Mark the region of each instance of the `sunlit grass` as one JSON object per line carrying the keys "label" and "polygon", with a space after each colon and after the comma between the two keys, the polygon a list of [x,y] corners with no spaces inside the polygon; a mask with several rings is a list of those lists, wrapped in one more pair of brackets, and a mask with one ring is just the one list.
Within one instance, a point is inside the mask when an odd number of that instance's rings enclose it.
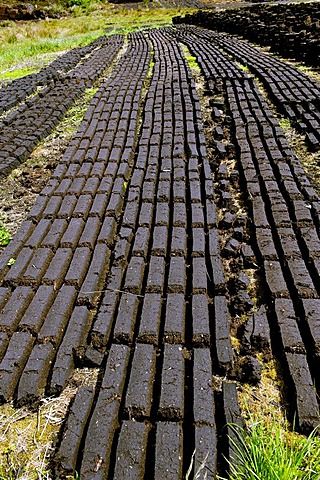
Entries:
{"label": "sunlit grass", "polygon": [[34,67],[26,67],[24,68],[7,71],[6,73],[0,74],[0,79],[8,80],[12,80],[29,74],[34,73],[35,69]]}
{"label": "sunlit grass", "polygon": [[[301,479],[308,480],[320,480],[320,439],[317,435],[317,430],[313,431],[309,436],[305,437],[294,432],[287,426],[280,425],[276,416],[271,420],[250,416],[250,421],[246,430],[234,425],[235,440],[231,440],[234,450],[235,462],[230,462],[230,469],[229,480],[297,480]],[[217,477],[224,480],[223,477]]]}
{"label": "sunlit grass", "polygon": [[197,61],[196,57],[193,56],[190,52],[189,48],[185,45],[181,44],[180,46],[183,52],[184,52],[185,58],[190,68],[193,72],[197,74],[201,73],[201,69]]}
{"label": "sunlit grass", "polygon": [[146,27],[158,27],[171,24],[172,18],[176,15],[194,11],[189,9],[179,9],[149,8],[143,5],[138,5],[136,9],[131,10],[108,4],[98,4],[98,9],[84,13],[80,10],[75,9],[73,15],[63,18],[20,23],[8,22],[0,29],[0,63],[1,67],[0,74],[4,73],[15,66],[46,53],[59,52],[87,44],[105,33],[109,35],[115,33],[129,33]]}
{"label": "sunlit grass", "polygon": [[102,29],[92,32],[88,32],[81,34],[75,34],[68,37],[67,29],[55,28],[51,24],[52,32],[48,28],[48,36],[44,38],[43,33],[39,28],[33,32],[26,30],[24,33],[17,37],[15,41],[10,44],[6,43],[4,39],[0,37],[1,44],[0,47],[0,63],[2,67],[2,73],[5,73],[9,68],[24,63],[29,59],[45,54],[67,50],[78,46],[82,46],[88,44],[103,33]]}
{"label": "sunlit grass", "polygon": [[0,246],[5,246],[9,243],[11,239],[11,235],[10,234],[7,230],[5,226],[1,225],[1,222],[0,225]]}
{"label": "sunlit grass", "polygon": [[[257,356],[262,365],[262,371],[261,380],[258,385],[254,387],[248,384],[244,384],[239,391],[238,396],[242,413],[246,423],[246,430],[236,426],[231,426],[235,434],[230,440],[233,445],[234,456],[237,460],[230,464],[230,473],[228,480],[297,480],[301,479],[310,480],[320,480],[320,441],[319,430],[312,432],[308,438],[294,431],[294,427],[287,420],[282,400],[282,392],[284,387],[280,365],[273,359],[264,362],[262,353]],[[217,477],[221,480],[227,480],[221,477]]]}

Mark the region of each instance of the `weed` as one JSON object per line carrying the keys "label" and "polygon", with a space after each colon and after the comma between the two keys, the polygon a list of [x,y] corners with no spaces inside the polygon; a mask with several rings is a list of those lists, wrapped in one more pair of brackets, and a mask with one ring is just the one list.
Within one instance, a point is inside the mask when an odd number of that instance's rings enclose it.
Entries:
{"label": "weed", "polygon": [[194,73],[199,74],[201,73],[201,69],[197,61],[196,57],[195,57],[192,55],[191,55],[190,51],[186,45],[180,44],[180,46],[184,54],[186,60],[190,68]]}
{"label": "weed", "polygon": [[[197,468],[193,476],[193,480],[197,480],[201,479],[206,480],[207,478],[207,469],[206,465],[209,454],[209,452],[208,452],[201,463],[200,464]],[[190,476],[194,467],[195,467],[195,457],[196,451],[195,449],[192,455],[190,464],[188,470],[186,474],[185,480],[190,480]]]}
{"label": "weed", "polygon": [[0,246],[2,247],[8,245],[11,240],[11,234],[7,231],[6,227],[2,226],[0,226]]}
{"label": "weed", "polygon": [[189,65],[192,70],[195,70],[200,73],[201,71],[201,70],[195,56],[189,55],[187,55],[185,58]]}
{"label": "weed", "polygon": [[285,132],[291,129],[291,123],[289,119],[283,117],[279,119],[279,124],[281,127]]}
{"label": "weed", "polygon": [[250,73],[250,70],[248,66],[238,63],[237,64],[242,71],[248,74]]}

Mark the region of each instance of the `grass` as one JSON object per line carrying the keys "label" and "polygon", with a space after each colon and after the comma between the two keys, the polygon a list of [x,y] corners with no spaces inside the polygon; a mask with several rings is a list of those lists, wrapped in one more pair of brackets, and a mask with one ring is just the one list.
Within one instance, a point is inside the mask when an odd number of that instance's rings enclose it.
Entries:
{"label": "grass", "polygon": [[194,56],[190,55],[186,55],[185,57],[188,64],[191,70],[195,71],[200,74],[201,70],[198,63],[196,58]]}
{"label": "grass", "polygon": [[[12,404],[0,405],[0,480],[54,480],[50,470],[50,460],[55,449],[60,430],[69,409],[70,404],[77,392],[78,387],[82,385],[96,385],[98,373],[97,369],[83,369],[75,371],[69,386],[62,392],[60,396],[43,399],[36,410],[31,410],[26,407],[16,409]],[[80,476],[76,475],[64,476],[64,480],[79,480]]]}
{"label": "grass", "polygon": [[46,60],[45,55],[64,51],[79,46],[85,45],[104,34],[105,28],[108,35],[119,33],[125,34],[149,27],[159,27],[171,24],[172,18],[176,15],[194,11],[190,9],[170,8],[149,8],[144,5],[138,5],[137,9],[130,10],[105,3],[99,3],[94,10],[92,2],[90,14],[81,10],[74,10],[73,15],[58,19],[49,19],[36,22],[5,22],[0,30],[0,79],[8,75],[8,70],[12,70],[18,66],[20,70],[24,68],[31,68],[30,61],[37,60],[33,71],[39,70]]}
{"label": "grass", "polygon": [[24,67],[26,68],[17,69],[9,71],[1,75],[0,78],[4,80],[12,80],[18,78],[34,73],[35,69],[35,67]]}
{"label": "grass", "polygon": [[182,44],[180,44],[180,46],[184,54],[186,60],[190,68],[193,72],[196,75],[201,73],[201,69],[197,61],[196,57],[194,57],[191,53],[189,49],[186,45]]}
{"label": "grass", "polygon": [[236,440],[232,440],[236,462],[230,463],[229,480],[297,480],[301,479],[308,480],[320,480],[320,439],[317,435],[317,430],[313,431],[307,438],[297,434],[290,429],[279,424],[277,417],[273,417],[271,421],[267,419],[261,419],[250,416],[250,423],[247,430],[243,429],[238,426],[232,426],[236,436]]}
{"label": "grass", "polygon": [[[40,28],[40,24],[34,24],[31,26],[18,26],[24,32],[17,36],[13,37],[9,35],[8,39],[12,38],[11,44],[3,38],[4,30],[10,30],[11,27],[3,29],[0,34],[0,63],[2,66],[1,78],[7,78],[2,74],[7,74],[7,70],[17,65],[23,64],[22,68],[28,68],[31,72],[36,72],[44,65],[48,63],[44,55],[55,52],[61,52],[76,47],[86,45],[95,39],[103,33],[102,29],[91,32],[78,33],[68,36],[69,28],[62,28],[60,32],[62,36],[58,37],[59,29],[58,24],[48,26],[48,30],[43,32]],[[30,60],[42,56],[42,61],[36,63],[35,68],[25,64]],[[49,57],[49,62],[53,60]],[[57,22],[55,19],[51,22]]]}
{"label": "grass", "polygon": [[281,393],[284,388],[280,367],[274,359],[264,363],[262,354],[256,354],[262,365],[261,382],[255,388],[245,383],[239,392],[239,401],[243,415],[246,421],[247,429],[242,429],[237,426],[232,426],[237,440],[234,446],[236,461],[230,465],[230,480],[297,480],[301,479],[310,480],[320,480],[320,438],[314,430],[308,437],[296,433],[287,420],[284,411]]}
{"label": "grass", "polygon": [[[228,477],[216,476],[220,480],[320,480],[320,437],[317,430],[313,431],[308,437],[296,433],[287,420],[281,406],[281,380],[279,380],[278,366],[275,360],[263,363],[262,378],[258,386],[244,385],[239,393],[239,400],[243,414],[246,420],[246,429],[241,428],[237,425],[230,425],[235,435],[230,440],[233,446],[233,462],[228,461],[229,467]],[[197,467],[191,477],[192,468],[195,468],[193,455],[185,480],[205,478],[205,462]]]}
{"label": "grass", "polygon": [[[195,472],[193,476],[193,480],[198,480],[203,479],[205,480],[207,477],[206,465],[207,459],[209,455],[209,451],[204,459],[198,467]],[[191,480],[190,476],[195,465],[195,458],[196,450],[195,450],[192,455],[191,461],[187,472],[185,478],[185,480]]]}
{"label": "grass", "polygon": [[238,62],[235,62],[242,71],[248,74],[250,73],[250,71],[249,67]]}
{"label": "grass", "polygon": [[279,120],[279,124],[284,131],[286,133],[292,129],[291,123],[289,119],[287,118],[281,117]]}

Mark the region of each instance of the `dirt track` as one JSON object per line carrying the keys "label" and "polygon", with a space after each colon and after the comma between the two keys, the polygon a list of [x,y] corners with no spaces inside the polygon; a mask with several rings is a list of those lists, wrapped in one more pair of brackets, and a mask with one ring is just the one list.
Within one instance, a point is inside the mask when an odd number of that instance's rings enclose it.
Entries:
{"label": "dirt track", "polygon": [[[18,233],[0,257],[0,355],[0,396],[4,403],[13,399],[19,404],[35,404],[45,394],[58,394],[69,382],[75,367],[87,366],[100,369],[97,386],[80,387],[70,410],[54,460],[55,479],[77,470],[81,479],[182,479],[188,469],[194,449],[196,469],[206,457],[207,478],[214,478],[218,460],[228,451],[226,422],[242,423],[234,380],[234,356],[229,335],[235,314],[245,307],[234,305],[240,297],[246,299],[245,285],[232,293],[222,265],[225,258],[258,271],[263,295],[258,303],[259,310],[245,333],[251,353],[262,346],[269,348],[282,364],[291,411],[297,411],[298,428],[307,432],[319,422],[319,408],[313,382],[319,389],[318,378],[320,338],[320,200],[253,78],[239,68],[232,57],[247,62],[273,94],[275,103],[288,113],[288,104],[296,117],[304,119],[308,145],[317,150],[320,141],[309,112],[319,116],[319,86],[296,69],[223,34],[185,26],[129,35],[126,49],[94,97],[78,131]],[[2,175],[6,175],[56,123],[47,123],[52,111],[62,112],[52,99],[59,84],[45,71],[34,79],[34,93],[43,77],[43,90],[24,105],[22,96],[16,100],[17,112],[3,117],[1,140]],[[78,56],[66,55],[61,81],[70,88],[60,105],[76,97],[78,88],[85,88],[116,56],[124,42],[119,36],[103,39]],[[211,114],[212,140],[206,143],[199,100],[192,74],[179,44],[187,45],[203,71]],[[237,215],[230,191],[234,188],[242,192],[248,215]],[[1,90],[3,112],[11,107],[14,88],[21,91],[19,81]],[[222,390],[216,391],[212,384],[212,374],[222,377]],[[38,115],[40,128],[34,115],[40,104],[46,113]],[[231,172],[227,159],[236,160]],[[234,273],[241,285],[241,270]]]}

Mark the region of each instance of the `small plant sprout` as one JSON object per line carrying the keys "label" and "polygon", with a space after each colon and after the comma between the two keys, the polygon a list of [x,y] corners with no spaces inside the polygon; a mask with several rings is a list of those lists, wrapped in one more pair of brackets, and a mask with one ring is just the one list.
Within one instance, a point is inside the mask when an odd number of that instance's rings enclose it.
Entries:
{"label": "small plant sprout", "polygon": [[11,234],[7,231],[6,227],[2,226],[0,226],[0,246],[2,247],[8,245],[11,240]]}

